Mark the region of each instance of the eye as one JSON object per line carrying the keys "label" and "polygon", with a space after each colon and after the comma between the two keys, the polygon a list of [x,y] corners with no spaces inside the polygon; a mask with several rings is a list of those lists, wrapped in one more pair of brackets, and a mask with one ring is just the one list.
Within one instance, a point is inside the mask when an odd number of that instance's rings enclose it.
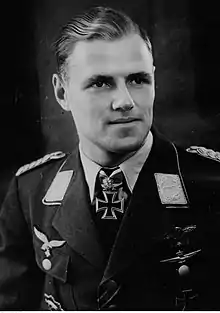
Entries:
{"label": "eye", "polygon": [[140,85],[138,84],[143,84],[144,82],[144,80],[142,78],[138,77],[136,78],[135,78],[131,81],[133,82],[135,82],[133,83]]}
{"label": "eye", "polygon": [[151,77],[140,75],[132,75],[128,80],[129,84],[133,85],[134,86],[141,86],[145,84],[151,85],[152,81]]}
{"label": "eye", "polygon": [[98,80],[94,82],[93,82],[91,86],[91,87],[95,88],[99,89],[97,88],[102,88],[107,87],[107,88],[111,87],[111,86],[110,82],[109,82],[105,80]]}
{"label": "eye", "polygon": [[94,87],[98,87],[99,88],[103,87],[105,83],[102,81],[97,81],[95,84],[94,82],[92,86]]}
{"label": "eye", "polygon": [[137,78],[134,78],[130,80],[130,84],[135,85],[141,85],[149,83],[151,83],[147,81],[149,80],[139,77],[135,77]]}

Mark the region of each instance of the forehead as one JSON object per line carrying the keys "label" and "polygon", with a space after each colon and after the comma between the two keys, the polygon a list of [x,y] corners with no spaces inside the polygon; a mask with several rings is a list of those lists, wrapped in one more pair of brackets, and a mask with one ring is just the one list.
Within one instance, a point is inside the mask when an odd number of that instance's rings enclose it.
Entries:
{"label": "forehead", "polygon": [[82,41],[77,43],[72,53],[69,57],[68,61],[70,73],[73,72],[83,75],[91,75],[99,73],[104,74],[114,75],[132,72],[143,71],[152,72],[153,59],[144,40],[138,34],[134,34],[112,41],[99,40],[87,41]]}

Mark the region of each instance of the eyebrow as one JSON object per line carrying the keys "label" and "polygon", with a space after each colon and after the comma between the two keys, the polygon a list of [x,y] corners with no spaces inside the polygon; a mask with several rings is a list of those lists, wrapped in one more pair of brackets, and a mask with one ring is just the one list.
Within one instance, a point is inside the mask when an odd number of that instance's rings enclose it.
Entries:
{"label": "eyebrow", "polygon": [[[114,81],[114,76],[108,75],[99,74],[95,74],[85,80],[83,84],[83,89],[85,89],[92,85],[94,83],[98,81],[99,80],[104,80],[110,83]],[[153,74],[154,73],[148,73],[144,71],[139,71],[141,72],[137,72],[131,73],[126,76],[126,80],[128,80],[133,79],[137,77],[141,77],[147,79],[151,79]]]}
{"label": "eyebrow", "polygon": [[148,73],[144,71],[142,71],[140,72],[132,73],[127,76],[127,79],[129,79],[137,77],[141,77],[146,79],[150,79],[152,77],[153,73]]}

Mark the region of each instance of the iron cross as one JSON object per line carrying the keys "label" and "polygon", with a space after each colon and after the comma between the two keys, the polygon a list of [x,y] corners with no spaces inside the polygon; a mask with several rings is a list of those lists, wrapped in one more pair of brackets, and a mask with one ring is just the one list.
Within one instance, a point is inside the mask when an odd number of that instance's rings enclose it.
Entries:
{"label": "iron cross", "polygon": [[104,213],[101,219],[112,219],[116,220],[117,218],[115,211],[117,211],[121,213],[124,213],[124,198],[123,198],[120,200],[115,200],[116,196],[117,196],[118,192],[102,191],[104,196],[105,200],[102,200],[98,198],[96,198],[96,212],[98,212],[104,210]]}
{"label": "iron cross", "polygon": [[186,307],[189,303],[189,301],[194,299],[199,295],[192,293],[192,289],[187,289],[189,290],[182,290],[182,297],[176,297],[176,307],[181,307],[181,309],[183,312],[186,308]]}

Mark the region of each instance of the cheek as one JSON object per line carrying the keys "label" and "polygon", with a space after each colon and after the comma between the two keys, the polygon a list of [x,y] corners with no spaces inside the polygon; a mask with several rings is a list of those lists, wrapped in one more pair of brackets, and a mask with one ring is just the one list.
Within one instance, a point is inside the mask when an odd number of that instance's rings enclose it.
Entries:
{"label": "cheek", "polygon": [[109,108],[111,107],[111,98],[109,94],[98,92],[100,93],[93,94],[89,96],[89,100],[90,106],[89,111],[90,109],[90,114],[94,117],[100,118],[101,120],[106,118],[104,117],[107,116],[109,112]]}
{"label": "cheek", "polygon": [[109,97],[106,97],[106,95],[97,94],[79,93],[72,93],[69,99],[70,106],[73,117],[77,125],[84,128],[90,128],[95,129],[100,127],[108,114],[108,107],[110,102]]}
{"label": "cheek", "polygon": [[154,89],[152,88],[145,88],[138,90],[134,90],[132,93],[132,97],[135,102],[139,107],[141,109],[144,111],[148,111],[153,108],[154,98]]}
{"label": "cheek", "polygon": [[76,92],[71,92],[71,93],[68,98],[68,103],[72,113],[76,118],[82,116],[85,118],[90,115],[90,103],[88,97],[82,93],[75,91]]}

